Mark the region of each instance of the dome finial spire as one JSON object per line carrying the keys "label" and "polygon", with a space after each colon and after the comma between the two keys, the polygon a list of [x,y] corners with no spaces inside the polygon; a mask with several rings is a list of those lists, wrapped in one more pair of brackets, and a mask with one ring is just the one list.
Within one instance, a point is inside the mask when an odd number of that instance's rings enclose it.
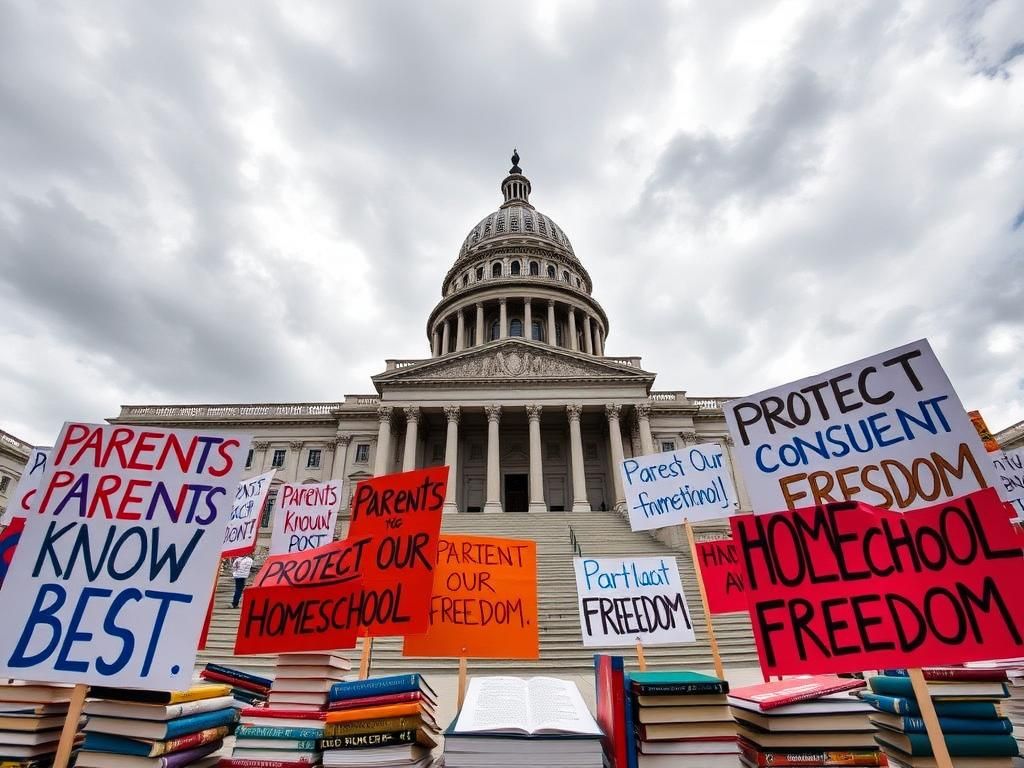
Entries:
{"label": "dome finial spire", "polygon": [[509,172],[511,174],[521,174],[522,170],[518,165],[520,158],[518,154],[517,148],[514,148],[513,154],[511,158],[512,163],[512,167]]}

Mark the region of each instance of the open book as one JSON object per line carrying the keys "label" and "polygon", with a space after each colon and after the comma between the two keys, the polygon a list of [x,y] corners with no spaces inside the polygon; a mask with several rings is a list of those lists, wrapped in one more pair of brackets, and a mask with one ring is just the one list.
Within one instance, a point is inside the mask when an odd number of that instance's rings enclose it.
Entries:
{"label": "open book", "polygon": [[566,736],[601,736],[602,732],[587,707],[575,683],[550,677],[536,677],[525,679],[510,677],[475,677],[470,680],[463,707],[451,732],[455,734],[500,734]]}

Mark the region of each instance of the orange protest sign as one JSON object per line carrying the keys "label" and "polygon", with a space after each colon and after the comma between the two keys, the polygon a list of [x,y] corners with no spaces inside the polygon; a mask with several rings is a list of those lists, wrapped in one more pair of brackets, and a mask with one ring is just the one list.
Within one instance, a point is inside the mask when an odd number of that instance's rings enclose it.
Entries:
{"label": "orange protest sign", "polygon": [[535,541],[473,536],[443,535],[439,543],[430,610],[431,626],[425,634],[406,636],[403,655],[410,657],[452,657],[518,659],[536,659],[540,656],[537,617],[537,557]]}
{"label": "orange protest sign", "polygon": [[984,445],[987,451],[991,453],[1000,451],[1000,445],[991,432],[979,411],[975,410],[967,412],[969,417]]}

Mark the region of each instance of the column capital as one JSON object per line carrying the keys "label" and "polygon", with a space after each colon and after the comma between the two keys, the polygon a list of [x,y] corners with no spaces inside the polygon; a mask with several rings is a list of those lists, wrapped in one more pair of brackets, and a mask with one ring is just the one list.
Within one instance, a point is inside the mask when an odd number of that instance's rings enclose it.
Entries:
{"label": "column capital", "polygon": [[460,419],[461,411],[460,406],[456,405],[448,405],[443,407],[447,422],[458,424]]}
{"label": "column capital", "polygon": [[523,297],[524,305],[530,305],[531,303],[531,297],[525,296],[527,297]]}
{"label": "column capital", "polygon": [[527,405],[526,410],[527,414],[530,421],[539,421],[541,414],[542,410],[542,406],[538,405]]}
{"label": "column capital", "polygon": [[499,423],[501,418],[502,406],[497,404],[483,406],[489,422]]}
{"label": "column capital", "polygon": [[483,309],[484,305],[485,304],[481,301],[477,301],[474,306],[478,309]]}
{"label": "column capital", "polygon": [[554,299],[550,299],[549,297],[548,302],[548,306],[550,307],[554,307],[556,302],[555,301]]}
{"label": "column capital", "polygon": [[648,404],[637,404],[635,407],[637,418],[642,420],[645,419],[649,419],[651,412],[651,406]]}
{"label": "column capital", "polygon": [[581,404],[570,403],[566,405],[566,409],[567,415],[570,421],[578,421],[580,420],[583,408]]}
{"label": "column capital", "polygon": [[390,424],[394,408],[390,406],[379,406],[377,412],[378,420],[382,423]]}
{"label": "column capital", "polygon": [[290,441],[288,445],[291,449],[296,450],[300,450],[304,443],[301,441]]}
{"label": "column capital", "polygon": [[405,406],[404,411],[405,417],[407,422],[418,422],[420,418],[420,410],[418,406]]}
{"label": "column capital", "polygon": [[261,440],[257,441],[252,441],[252,447],[256,450],[266,450],[270,447],[270,442],[265,440]]}
{"label": "column capital", "polygon": [[609,421],[618,420],[620,415],[621,405],[614,403],[607,403],[605,407],[606,416]]}
{"label": "column capital", "polygon": [[721,442],[727,446],[734,446],[734,440],[730,434],[726,434],[721,438]]}
{"label": "column capital", "polygon": [[322,450],[326,453],[333,453],[335,450],[335,441],[329,441],[324,444]]}
{"label": "column capital", "polygon": [[687,444],[698,444],[698,436],[696,431],[683,431],[678,433],[680,438]]}
{"label": "column capital", "polygon": [[351,443],[353,435],[349,434],[340,434],[335,437],[334,443],[337,445],[347,446]]}
{"label": "column capital", "polygon": [[504,306],[507,302],[507,298],[505,297],[500,297],[499,300],[500,305]]}

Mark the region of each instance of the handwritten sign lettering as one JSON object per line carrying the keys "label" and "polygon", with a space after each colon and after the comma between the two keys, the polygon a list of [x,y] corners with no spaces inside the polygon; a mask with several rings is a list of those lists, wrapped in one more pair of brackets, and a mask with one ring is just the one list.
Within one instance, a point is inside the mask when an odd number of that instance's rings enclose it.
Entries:
{"label": "handwritten sign lettering", "polygon": [[61,430],[6,578],[19,588],[0,590],[0,611],[11,631],[0,633],[0,675],[23,679],[161,689],[185,689],[191,681],[196,649],[225,531],[249,438],[235,435],[136,427],[69,423]]}
{"label": "handwritten sign lettering", "polygon": [[1014,511],[1014,515],[1018,518],[1024,518],[1024,450],[1016,450],[989,454],[998,477],[998,488],[1002,491],[1002,495]]}
{"label": "handwritten sign lettering", "polygon": [[0,525],[9,525],[13,519],[27,516],[45,471],[51,448],[31,448],[29,458],[2,517],[0,517]]}
{"label": "handwritten sign lettering", "polygon": [[444,535],[440,538],[430,612],[430,628],[425,634],[406,636],[403,655],[414,657],[444,657],[534,659],[540,657],[537,614],[537,567],[536,542],[488,537]]}
{"label": "handwritten sign lettering", "polygon": [[697,552],[701,567],[701,574],[708,600],[709,610],[713,614],[747,611],[747,601],[739,553],[733,540],[717,540],[697,543]]}
{"label": "handwritten sign lettering", "polygon": [[276,471],[272,470],[255,477],[244,479],[240,482],[235,495],[230,519],[225,531],[222,552],[223,557],[235,557],[254,552],[258,531],[259,517],[268,494]]}
{"label": "handwritten sign lettering", "polygon": [[[304,551],[326,545],[334,539],[338,509],[341,501],[340,493],[341,481],[333,480],[328,482],[297,485],[286,483],[282,485],[276,499],[270,550],[271,555]],[[259,515],[259,506],[255,506],[255,514]]]}

